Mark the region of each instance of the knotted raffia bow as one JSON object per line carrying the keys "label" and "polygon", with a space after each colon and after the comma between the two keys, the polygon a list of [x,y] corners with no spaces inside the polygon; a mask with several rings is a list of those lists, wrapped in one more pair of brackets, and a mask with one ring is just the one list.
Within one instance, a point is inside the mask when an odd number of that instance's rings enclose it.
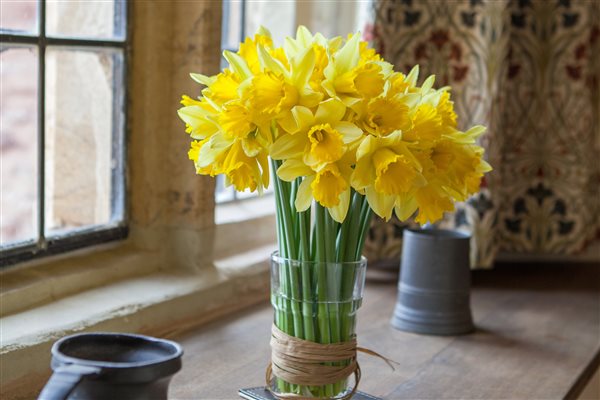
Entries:
{"label": "knotted raffia bow", "polygon": [[[357,359],[357,351],[382,359],[394,370],[393,361],[369,349],[358,347],[355,337],[351,341],[329,344],[320,344],[290,336],[273,325],[270,344],[272,349],[271,362],[266,369],[266,380],[267,388],[270,388],[270,383],[273,375],[289,383],[310,386],[318,386],[336,383],[355,373],[355,382],[353,390],[339,400],[348,400],[355,394],[361,377],[361,371]],[[315,400],[315,397],[307,397],[296,394],[282,394],[271,392],[275,397],[281,400]],[[334,365],[337,362],[350,360],[349,365]]]}

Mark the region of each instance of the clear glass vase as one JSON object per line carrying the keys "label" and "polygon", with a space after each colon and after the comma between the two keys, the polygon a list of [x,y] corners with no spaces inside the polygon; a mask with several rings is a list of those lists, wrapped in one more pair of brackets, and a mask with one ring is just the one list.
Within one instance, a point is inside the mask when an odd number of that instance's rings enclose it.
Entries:
{"label": "clear glass vase", "polygon": [[[274,320],[276,327],[288,335],[312,342],[324,344],[347,342],[355,338],[356,313],[362,301],[367,261],[364,257],[358,262],[306,262],[279,257],[277,252],[272,254],[271,266],[271,300],[274,310]],[[288,382],[272,374],[271,390],[282,397],[293,394],[305,397],[340,399],[348,396],[355,384],[350,376],[330,384],[308,385]],[[335,366],[347,366],[354,360],[350,359],[335,362]],[[334,365],[334,363],[323,363],[323,365]]]}

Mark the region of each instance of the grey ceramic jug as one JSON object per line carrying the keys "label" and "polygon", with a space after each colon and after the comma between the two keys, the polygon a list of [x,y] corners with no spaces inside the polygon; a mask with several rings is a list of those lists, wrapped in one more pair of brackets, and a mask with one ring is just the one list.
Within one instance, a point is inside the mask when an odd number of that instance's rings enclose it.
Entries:
{"label": "grey ceramic jug", "polygon": [[469,235],[456,231],[437,229],[404,230],[400,279],[398,287],[398,297],[391,324],[398,329],[412,332],[436,335],[452,335],[468,333],[474,330],[470,306],[470,294]]}
{"label": "grey ceramic jug", "polygon": [[176,342],[140,335],[116,333],[84,333],[65,337],[57,341],[52,348],[52,360],[51,365],[54,372],[39,396],[38,400],[73,400],[78,399],[95,400],[122,399],[135,400],[148,399],[167,400],[168,384],[172,377],[181,367],[182,349]]}

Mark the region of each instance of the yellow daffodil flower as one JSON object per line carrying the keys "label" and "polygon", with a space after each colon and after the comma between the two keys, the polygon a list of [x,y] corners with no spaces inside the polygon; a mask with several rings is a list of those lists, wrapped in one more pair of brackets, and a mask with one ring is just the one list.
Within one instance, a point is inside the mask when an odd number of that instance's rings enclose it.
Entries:
{"label": "yellow daffodil flower", "polygon": [[256,75],[253,79],[250,91],[250,104],[253,109],[266,118],[275,118],[283,111],[289,111],[293,106],[297,104],[299,94],[297,89],[291,84],[287,82],[282,74],[278,74],[271,72],[267,72]]}
{"label": "yellow daffodil flower", "polygon": [[347,108],[339,101],[332,98],[324,102],[320,103],[315,113],[306,107],[298,106],[293,109],[294,123],[287,126],[288,134],[280,136],[273,144],[270,150],[270,154],[273,159],[280,159],[301,158],[305,164],[313,168],[318,169],[326,164],[339,160],[348,150],[348,146],[362,137],[363,133],[357,126],[350,122],[343,120]]}
{"label": "yellow daffodil flower", "polygon": [[479,188],[481,179],[485,173],[491,171],[491,166],[483,160],[483,148],[474,144],[462,144],[454,140],[454,136],[461,140],[462,133],[458,133],[450,138],[446,137],[439,142],[432,150],[431,155],[431,160],[435,167],[435,173],[440,176],[444,176],[447,180],[447,190],[450,190],[455,200],[460,201],[466,200],[468,196],[477,192]]}
{"label": "yellow daffodil flower", "polygon": [[250,112],[246,106],[239,101],[235,100],[225,104],[221,112],[218,116],[218,121],[223,131],[224,136],[231,139],[237,138],[242,139],[246,137],[250,132],[256,129],[256,125],[251,121]]}
{"label": "yellow daffodil flower", "polygon": [[410,114],[412,97],[408,96],[398,95],[392,97],[384,96],[380,96],[356,105],[353,109],[358,111],[357,123],[364,131],[376,136],[386,136],[397,130],[406,131],[412,128],[412,122]]}
{"label": "yellow daffodil flower", "polygon": [[415,187],[423,186],[426,182],[421,173],[421,165],[411,152],[406,143],[402,141],[402,135],[399,130],[386,137],[367,136],[361,143],[356,154],[356,164],[351,178],[352,186],[357,190],[366,194],[368,202],[375,213],[386,220],[390,218],[398,196],[408,193]]}
{"label": "yellow daffodil flower", "polygon": [[237,191],[243,191],[247,189],[253,191],[257,190],[262,193],[263,188],[268,186],[269,178],[269,172],[267,162],[267,155],[263,152],[254,157],[248,157],[242,147],[241,142],[237,141],[229,148],[223,162],[223,172],[226,176],[228,183],[232,184]]}
{"label": "yellow daffodil flower", "polygon": [[411,119],[410,128],[403,131],[403,140],[410,142],[418,142],[422,146],[430,146],[441,138],[443,121],[442,116],[438,113],[437,109],[428,103],[425,103],[418,106]]}

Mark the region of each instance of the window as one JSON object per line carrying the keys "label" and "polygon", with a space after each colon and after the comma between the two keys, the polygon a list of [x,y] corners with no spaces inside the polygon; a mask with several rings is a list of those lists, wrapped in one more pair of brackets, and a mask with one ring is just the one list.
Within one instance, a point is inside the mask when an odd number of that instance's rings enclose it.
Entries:
{"label": "window", "polygon": [[1,266],[98,243],[123,238],[127,233],[125,222],[124,142],[125,124],[125,86],[128,42],[126,32],[126,0],[86,1],[4,1],[0,3],[0,63],[1,69],[0,132],[0,234]]}

